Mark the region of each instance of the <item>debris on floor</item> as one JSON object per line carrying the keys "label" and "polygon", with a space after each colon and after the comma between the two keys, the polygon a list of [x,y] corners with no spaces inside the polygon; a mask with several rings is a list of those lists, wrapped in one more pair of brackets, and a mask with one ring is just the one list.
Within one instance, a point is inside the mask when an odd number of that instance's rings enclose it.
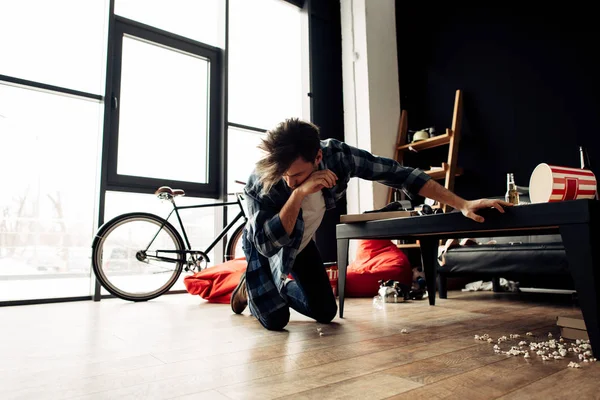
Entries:
{"label": "debris on floor", "polygon": [[[527,331],[526,336],[532,339],[528,342],[520,339],[520,334],[510,334],[509,337],[505,336],[499,337],[493,347],[494,353],[510,356],[522,356],[527,359],[531,358],[530,352],[535,354],[540,357],[542,361],[561,360],[570,357],[575,358],[576,361],[588,363],[598,361],[593,356],[589,340],[578,340],[570,342],[561,337],[558,340],[554,339],[551,332],[547,333],[548,340],[541,339],[538,341],[533,333]],[[473,339],[490,343],[494,341],[488,334],[479,335],[475,334]],[[581,368],[580,363],[571,361],[568,366],[570,368]],[[500,345],[505,342],[511,348],[503,351]],[[529,347],[529,349],[524,349],[524,347]]]}
{"label": "debris on floor", "polygon": [[[466,284],[462,290],[463,292],[484,291],[493,291],[493,285],[492,281],[485,281],[480,280]],[[505,278],[500,278],[499,282],[500,286],[503,290],[503,291],[514,292],[518,291],[518,283],[504,279]]]}

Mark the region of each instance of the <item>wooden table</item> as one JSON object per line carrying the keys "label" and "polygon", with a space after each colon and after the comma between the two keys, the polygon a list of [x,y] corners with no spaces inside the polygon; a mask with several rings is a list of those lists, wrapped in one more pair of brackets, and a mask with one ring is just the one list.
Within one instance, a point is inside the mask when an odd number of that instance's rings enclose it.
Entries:
{"label": "wooden table", "polygon": [[485,222],[479,223],[465,217],[459,212],[403,218],[397,218],[358,223],[338,224],[336,228],[339,276],[338,286],[339,294],[339,316],[343,319],[345,282],[348,262],[349,239],[419,239],[421,246],[421,256],[426,278],[428,295],[430,306],[435,304],[438,244],[440,239],[472,237],[482,237],[561,233],[574,285],[580,300],[580,305],[594,354],[600,359],[600,254],[596,250],[600,249],[600,201],[592,200],[574,200],[562,202],[525,205],[506,208],[503,214],[494,209],[482,210],[479,214],[485,218]]}

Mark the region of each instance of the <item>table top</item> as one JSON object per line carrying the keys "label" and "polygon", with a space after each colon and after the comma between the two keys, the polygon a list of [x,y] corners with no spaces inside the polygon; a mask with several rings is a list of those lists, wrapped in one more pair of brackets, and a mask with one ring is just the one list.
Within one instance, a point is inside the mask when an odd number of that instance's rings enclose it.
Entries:
{"label": "table top", "polygon": [[399,218],[395,218],[356,223],[338,224],[336,228],[336,239],[399,239],[422,238],[428,236],[434,236],[440,239],[444,238],[463,237],[466,232],[470,237],[491,236],[510,236],[517,232],[531,234],[549,234],[559,232],[559,226],[570,224],[582,224],[600,221],[600,201],[583,199],[562,202],[531,204],[509,207],[505,207],[505,214],[493,209],[485,209],[478,212],[486,220],[482,223],[476,222],[455,211],[449,213]]}

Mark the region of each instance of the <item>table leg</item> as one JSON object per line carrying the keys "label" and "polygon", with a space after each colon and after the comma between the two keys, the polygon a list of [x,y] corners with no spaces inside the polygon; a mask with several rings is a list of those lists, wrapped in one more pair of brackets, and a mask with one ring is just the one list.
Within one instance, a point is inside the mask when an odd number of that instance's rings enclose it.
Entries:
{"label": "table leg", "polygon": [[345,285],[348,262],[348,257],[349,239],[337,239],[337,254],[338,276],[338,284],[339,306],[339,317],[343,318],[344,303],[345,293]]}
{"label": "table leg", "polygon": [[435,305],[437,268],[438,264],[437,259],[437,255],[439,239],[429,237],[424,239],[420,239],[421,257],[423,268],[424,269],[428,295],[430,305]]}
{"label": "table leg", "polygon": [[593,250],[600,238],[600,232],[596,229],[587,224],[573,224],[559,227],[565,249],[570,271],[580,302],[580,306],[592,348],[595,357],[600,357],[600,268],[600,258],[598,252]]}

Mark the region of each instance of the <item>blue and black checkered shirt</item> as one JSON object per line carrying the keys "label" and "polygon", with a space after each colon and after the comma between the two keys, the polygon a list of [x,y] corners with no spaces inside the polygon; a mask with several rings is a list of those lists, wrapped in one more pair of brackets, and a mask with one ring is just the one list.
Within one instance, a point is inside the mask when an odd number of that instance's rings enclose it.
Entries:
{"label": "blue and black checkered shirt", "polygon": [[[293,264],[303,237],[304,227],[301,209],[292,233],[288,235],[283,226],[278,213],[290,197],[292,191],[282,179],[273,186],[269,193],[263,194],[261,184],[253,171],[244,190],[248,215],[248,222],[244,231],[242,244],[248,264],[246,275],[248,295],[254,305],[255,312],[267,315],[287,304],[282,289]],[[402,166],[393,159],[375,156],[368,152],[334,139],[321,140],[323,157],[318,169],[328,169],[334,172],[338,178],[336,185],[332,188],[322,190],[327,210],[332,209],[345,192],[350,178],[355,177],[378,182],[394,188],[404,188],[416,194],[431,177],[420,170]]]}

